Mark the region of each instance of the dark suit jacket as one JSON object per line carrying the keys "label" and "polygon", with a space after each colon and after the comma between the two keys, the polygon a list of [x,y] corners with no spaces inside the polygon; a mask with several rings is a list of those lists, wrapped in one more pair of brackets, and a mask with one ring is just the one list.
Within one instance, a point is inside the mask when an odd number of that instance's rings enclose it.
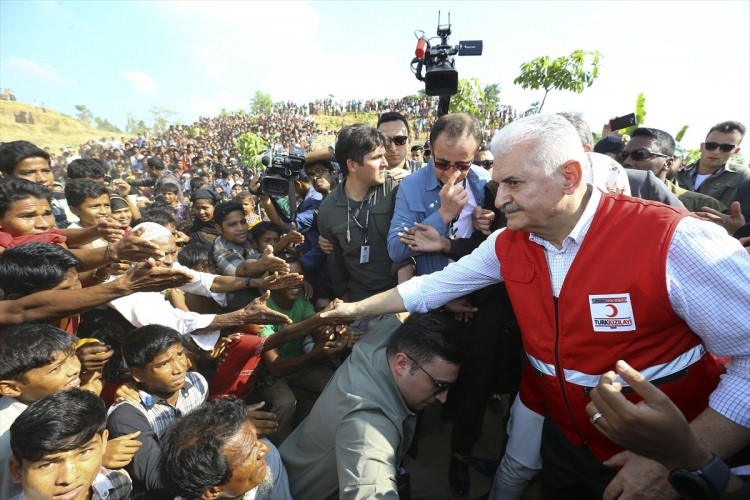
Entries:
{"label": "dark suit jacket", "polygon": [[657,201],[672,206],[685,209],[685,207],[679,200],[667,187],[664,182],[659,179],[650,171],[644,171],[627,168],[625,170],[628,176],[631,192],[630,196],[653,201]]}

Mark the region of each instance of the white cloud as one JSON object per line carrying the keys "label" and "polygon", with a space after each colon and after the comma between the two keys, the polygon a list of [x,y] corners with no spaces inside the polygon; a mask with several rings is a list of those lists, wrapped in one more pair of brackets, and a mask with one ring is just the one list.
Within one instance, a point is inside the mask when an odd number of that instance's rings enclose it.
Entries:
{"label": "white cloud", "polygon": [[232,112],[249,106],[249,99],[237,95],[227,91],[221,91],[209,97],[202,97],[194,96],[189,99],[189,113],[185,113],[194,119],[200,116],[217,116],[223,108]]}
{"label": "white cloud", "polygon": [[7,60],[7,65],[20,69],[33,76],[43,80],[47,83],[65,87],[77,87],[75,82],[63,79],[59,72],[51,66],[40,64],[24,58],[18,57],[9,57]]}
{"label": "white cloud", "polygon": [[142,71],[138,70],[121,70],[120,75],[135,89],[142,92],[152,94],[156,93],[159,87],[159,83],[150,76]]}

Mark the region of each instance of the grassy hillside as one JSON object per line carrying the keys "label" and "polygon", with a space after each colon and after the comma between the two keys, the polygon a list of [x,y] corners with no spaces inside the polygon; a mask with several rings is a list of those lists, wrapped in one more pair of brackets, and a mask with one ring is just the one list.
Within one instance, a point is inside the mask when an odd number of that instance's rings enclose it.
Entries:
{"label": "grassy hillside", "polygon": [[[50,147],[52,151],[57,151],[67,145],[77,146],[93,139],[113,136],[112,132],[102,131],[73,118],[65,116],[48,108],[45,113],[34,110],[34,106],[25,103],[0,100],[0,142],[19,140],[27,140],[41,147]],[[31,112],[34,118],[35,124],[15,123],[15,113],[20,111]],[[113,134],[119,136],[124,134]]]}
{"label": "grassy hillside", "polygon": [[[5,101],[0,100],[0,142],[19,140],[27,140],[41,147],[50,147],[54,152],[68,145],[77,146],[93,139],[125,135],[100,130],[74,118],[63,115],[51,109],[47,109],[45,113],[35,111],[33,105],[19,102]],[[347,113],[341,116],[316,116],[315,121],[322,128],[337,131],[343,126],[358,123],[375,125],[377,121],[377,113]],[[15,123],[15,114],[21,111],[33,113],[35,124],[29,124]],[[335,142],[335,136],[320,136],[313,147],[324,147]]]}

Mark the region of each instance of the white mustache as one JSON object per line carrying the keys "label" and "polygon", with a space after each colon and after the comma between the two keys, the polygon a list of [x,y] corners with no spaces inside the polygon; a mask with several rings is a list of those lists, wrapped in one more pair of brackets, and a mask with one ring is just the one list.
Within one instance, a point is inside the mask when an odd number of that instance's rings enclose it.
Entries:
{"label": "white mustache", "polygon": [[506,203],[499,209],[505,214],[517,212],[522,210],[521,209],[518,205],[509,203]]}

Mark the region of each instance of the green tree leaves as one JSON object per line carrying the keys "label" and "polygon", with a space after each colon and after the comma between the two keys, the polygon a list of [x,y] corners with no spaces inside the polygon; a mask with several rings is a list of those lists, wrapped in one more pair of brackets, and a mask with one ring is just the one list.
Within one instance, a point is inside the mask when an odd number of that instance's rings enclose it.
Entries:
{"label": "green tree leaves", "polygon": [[521,73],[513,82],[525,89],[539,90],[544,89],[544,96],[536,111],[540,113],[551,89],[572,91],[581,94],[586,88],[591,86],[599,74],[599,62],[602,55],[597,51],[576,50],[567,56],[563,56],[553,59],[548,56],[542,56],[521,65]]}

